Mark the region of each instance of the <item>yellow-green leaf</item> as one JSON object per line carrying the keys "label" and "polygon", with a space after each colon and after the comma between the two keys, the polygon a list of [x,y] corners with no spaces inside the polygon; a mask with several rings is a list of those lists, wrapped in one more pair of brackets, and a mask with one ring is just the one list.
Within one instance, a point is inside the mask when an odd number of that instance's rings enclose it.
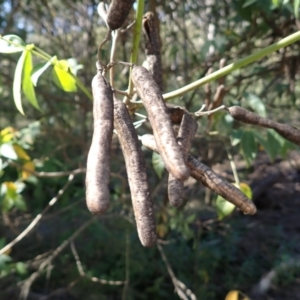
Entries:
{"label": "yellow-green leaf", "polygon": [[68,63],[66,60],[59,60],[55,65],[53,69],[52,77],[55,84],[60,88],[66,92],[76,92],[77,90],[76,81],[70,70]]}
{"label": "yellow-green leaf", "polygon": [[26,58],[27,50],[24,50],[21,56],[18,61],[15,71],[14,77],[13,88],[13,95],[15,104],[20,113],[24,115],[24,112],[22,106],[21,90],[22,74],[25,58]]}
{"label": "yellow-green leaf", "polygon": [[33,83],[31,79],[31,72],[33,68],[31,51],[26,51],[26,56],[24,62],[23,72],[22,81],[22,85],[23,91],[26,97],[29,101],[35,108],[40,110],[36,97],[34,88]]}
{"label": "yellow-green leaf", "polygon": [[32,174],[35,169],[34,163],[31,161],[26,162],[23,166],[23,169],[21,173],[21,176],[23,180],[25,180],[32,175]]}
{"label": "yellow-green leaf", "polygon": [[239,186],[240,189],[251,201],[252,197],[252,190],[250,186],[248,184],[241,182]]}
{"label": "yellow-green leaf", "polygon": [[233,290],[229,292],[226,297],[225,300],[238,300],[239,296],[239,292],[235,290]]}
{"label": "yellow-green leaf", "polygon": [[15,129],[11,127],[8,127],[4,128],[4,129],[0,131],[0,144],[3,143],[5,143],[11,141],[15,135]]}
{"label": "yellow-green leaf", "polygon": [[229,202],[219,195],[218,196],[216,200],[216,208],[219,221],[220,220],[221,220],[232,213],[234,211],[235,207],[235,205]]}
{"label": "yellow-green leaf", "polygon": [[13,147],[19,159],[28,160],[30,160],[30,157],[29,156],[23,148],[17,144],[14,144]]}

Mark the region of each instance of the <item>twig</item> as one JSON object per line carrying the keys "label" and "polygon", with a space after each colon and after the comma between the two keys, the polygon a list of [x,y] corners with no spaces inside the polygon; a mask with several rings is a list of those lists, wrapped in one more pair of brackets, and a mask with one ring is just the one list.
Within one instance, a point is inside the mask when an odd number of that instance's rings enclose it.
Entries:
{"label": "twig", "polygon": [[16,162],[10,161],[9,160],[9,164],[17,168],[19,168],[37,177],[45,178],[60,177],[72,175],[78,175],[76,174],[86,173],[86,168],[82,168],[76,169],[72,171],[68,171],[52,172],[40,172],[33,170],[27,168]]}
{"label": "twig", "polygon": [[236,70],[246,66],[276,51],[300,40],[300,30],[294,33],[267,47],[264,48],[244,58],[238,60],[212,73],[211,74],[193,82],[183,87],[171,92],[164,94],[163,97],[166,100],[176,97],[180,96],[194,89],[213,81],[218,79]]}
{"label": "twig", "polygon": [[226,107],[227,106],[223,105],[215,109],[207,111],[202,111],[203,107],[203,105],[200,110],[194,113],[196,117],[197,116],[201,116],[206,115],[208,116],[220,110],[226,109]]}
{"label": "twig", "polygon": [[69,176],[67,181],[63,188],[60,190],[54,198],[52,198],[48,204],[41,213],[39,213],[27,227],[24,231],[19,234],[16,238],[0,250],[0,255],[4,253],[15,245],[20,241],[37,225],[44,215],[59,199],[64,193],[74,178],[73,174],[69,175]]}
{"label": "twig", "polygon": [[192,300],[197,300],[196,296],[195,295],[191,290],[186,287],[184,283],[177,279],[169,263],[162,247],[159,243],[157,243],[157,247],[165,264],[170,277],[173,283],[175,290],[175,291],[178,295],[180,299],[185,300],[189,300],[189,298]]}
{"label": "twig", "polygon": [[84,270],[77,251],[73,239],[70,244],[71,250],[75,259],[78,271],[81,277],[84,277],[89,279],[94,282],[97,282],[102,284],[115,285],[121,285],[125,283],[125,281],[114,281],[110,280],[100,279],[96,277],[92,277],[86,274]]}
{"label": "twig", "polygon": [[97,219],[96,215],[86,222],[78,229],[67,239],[57,248],[53,251],[53,252],[39,267],[37,271],[32,274],[31,275],[28,279],[26,279],[21,290],[21,292],[19,296],[19,300],[26,300],[28,296],[30,289],[30,288],[33,283],[40,275],[44,270],[71,242],[88,227],[91,223]]}
{"label": "twig", "polygon": [[[115,59],[116,49],[117,42],[119,34],[119,32],[117,29],[112,35],[112,41],[110,57],[110,63],[113,63]],[[114,87],[114,69],[112,66],[110,69],[110,84],[113,89]]]}

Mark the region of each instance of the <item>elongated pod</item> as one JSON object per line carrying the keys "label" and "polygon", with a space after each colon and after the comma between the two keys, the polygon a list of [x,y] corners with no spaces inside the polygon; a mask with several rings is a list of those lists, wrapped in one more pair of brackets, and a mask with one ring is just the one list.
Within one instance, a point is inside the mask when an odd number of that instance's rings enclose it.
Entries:
{"label": "elongated pod", "polygon": [[95,214],[102,214],[108,209],[109,205],[110,192],[108,187],[110,175],[110,161],[111,143],[113,131],[113,93],[109,84],[99,71],[92,80],[93,104],[94,129],[92,141],[88,155],[87,161],[86,184],[86,201],[88,209]]}
{"label": "elongated pod", "polygon": [[251,215],[256,213],[256,208],[253,202],[246,197],[244,193],[241,192],[238,188],[224,180],[217,174],[207,166],[198,161],[198,160],[190,155],[188,157],[188,164],[191,169],[191,176],[216,193],[221,196],[228,201],[232,203],[236,206],[242,211],[246,214],[251,214]]}
{"label": "elongated pod", "polygon": [[143,246],[148,247],[153,246],[156,242],[156,227],[153,208],[153,203],[150,195],[146,172],[146,168],[144,159],[140,144],[135,129],[125,104],[114,97],[114,125],[117,132],[119,141],[121,146],[125,161],[128,179],[132,200],[134,213],[136,221],[139,238]]}
{"label": "elongated pod", "polygon": [[227,108],[227,109],[232,117],[236,120],[247,124],[257,125],[268,128],[271,128],[278,132],[278,133],[286,139],[294,143],[295,144],[300,146],[300,131],[294,127],[291,126],[286,124],[279,123],[269,119],[260,116],[238,106],[234,106]]}
{"label": "elongated pod", "polygon": [[145,51],[147,59],[148,65],[148,69],[153,76],[155,81],[159,87],[161,92],[163,92],[163,76],[161,56],[160,53],[161,43],[159,35],[159,30],[157,26],[157,22],[155,20],[154,14],[151,12],[147,12],[144,16],[142,22],[142,27],[145,39]]}
{"label": "elongated pod", "polygon": [[119,29],[124,23],[129,13],[134,2],[134,0],[112,0],[112,1],[109,7],[107,15],[107,23],[110,29],[113,30]]}
{"label": "elongated pod", "polygon": [[[177,138],[178,143],[181,147],[184,153],[184,158],[186,161],[190,149],[192,140],[196,133],[198,125],[194,118],[187,112],[184,112],[180,126]],[[171,174],[169,174],[168,183],[168,194],[171,205],[178,207],[183,204],[184,192],[184,188],[183,181],[178,180]]]}
{"label": "elongated pod", "polygon": [[[198,161],[197,159],[190,155],[188,155],[187,163],[191,170],[191,176],[202,183],[202,184],[218,194],[228,201],[232,203],[236,206],[246,214],[251,214],[251,215],[256,213],[256,208],[253,202],[246,197],[240,190],[233,185],[224,180],[217,174],[207,166]],[[142,136],[141,135],[140,139],[143,145],[153,151],[158,152],[158,148],[155,142],[154,136],[150,134],[146,134]]]}
{"label": "elongated pod", "polygon": [[186,180],[189,176],[190,171],[185,162],[183,152],[177,142],[173,130],[169,114],[161,94],[160,89],[155,82],[151,74],[144,68],[140,66],[134,66],[132,70],[132,80],[137,89],[138,94],[139,94],[148,113],[148,117],[152,127],[154,136],[160,153],[164,162],[166,169],[176,178],[180,180]]}

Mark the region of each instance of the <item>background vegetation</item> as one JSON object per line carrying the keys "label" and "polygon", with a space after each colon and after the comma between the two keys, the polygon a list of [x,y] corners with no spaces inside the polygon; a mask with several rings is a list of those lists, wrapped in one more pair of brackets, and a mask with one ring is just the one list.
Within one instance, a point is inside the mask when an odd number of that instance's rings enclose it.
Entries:
{"label": "background vegetation", "polygon": [[[22,103],[26,116],[21,115],[16,108],[12,91],[16,67],[21,53],[0,54],[0,208],[0,249],[9,243],[33,221],[42,218],[32,231],[13,247],[8,247],[0,257],[0,299],[16,299],[28,295],[28,299],[206,299],[224,299],[229,291],[240,290],[252,299],[299,299],[299,237],[300,222],[297,213],[300,201],[300,168],[299,149],[284,140],[273,131],[237,124],[224,113],[217,113],[210,117],[204,116],[197,119],[199,127],[190,152],[231,182],[235,181],[232,171],[232,165],[237,171],[238,177],[248,190],[252,188],[253,198],[259,210],[257,216],[244,216],[238,210],[223,218],[216,203],[216,196],[191,179],[186,183],[186,204],[178,210],[168,204],[166,188],[167,176],[156,156],[144,148],[158,227],[159,245],[148,250],[141,246],[137,236],[123,158],[115,136],[112,145],[111,207],[108,213],[98,219],[91,216],[85,205],[84,169],[92,135],[92,106],[90,84],[94,75],[97,48],[108,30],[97,12],[98,1],[48,1],[12,0],[0,2],[0,36],[13,34],[44,51],[43,56],[33,55],[33,65],[38,69],[45,60],[55,56],[59,60],[67,60],[78,80],[76,86],[70,78],[60,85],[51,66],[40,76],[35,90],[37,101],[35,109],[24,96]],[[230,64],[299,30],[298,9],[299,1],[276,0],[231,0],[224,1],[206,0],[170,1],[150,0],[145,2],[145,11],[155,11],[160,28],[165,91],[169,92],[186,85],[204,76],[212,68],[217,71],[221,58]],[[243,68],[226,75],[224,105],[239,105],[278,121],[300,128],[299,106],[299,41]],[[210,94],[206,85],[167,102],[184,106],[191,112],[197,112]],[[133,38],[131,29],[120,33],[116,50],[116,60],[129,61]],[[129,68],[118,66],[115,73],[115,86],[120,90],[127,90]],[[110,43],[104,46],[101,55],[104,61],[109,62]],[[145,60],[143,39],[139,48],[139,64]],[[150,132],[150,126],[146,123],[138,129],[139,133]],[[212,97],[220,83],[216,81],[210,84]],[[270,281],[264,290],[260,285],[263,276]],[[135,10],[131,11],[127,25],[134,20]]]}

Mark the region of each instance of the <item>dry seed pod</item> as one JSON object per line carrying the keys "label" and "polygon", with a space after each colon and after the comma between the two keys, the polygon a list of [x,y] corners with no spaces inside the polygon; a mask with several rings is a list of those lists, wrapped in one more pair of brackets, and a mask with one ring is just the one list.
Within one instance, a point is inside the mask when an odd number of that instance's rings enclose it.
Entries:
{"label": "dry seed pod", "polygon": [[137,225],[138,235],[143,246],[150,247],[156,243],[156,226],[154,217],[153,204],[150,194],[149,189],[146,172],[146,168],[144,159],[135,129],[127,109],[124,103],[115,98],[114,99],[114,126],[117,131],[119,140],[125,160],[126,167],[133,206],[134,213]]}
{"label": "dry seed pod", "polygon": [[132,5],[134,2],[134,0],[112,0],[112,2],[109,7],[107,15],[107,23],[110,29],[113,30],[119,29],[124,23],[131,9]]}
{"label": "dry seed pod", "polygon": [[167,103],[166,105],[169,113],[172,124],[176,124],[178,125],[180,124],[185,111],[186,110],[182,107]]}
{"label": "dry seed pod", "polygon": [[[196,133],[198,125],[194,118],[187,112],[184,112],[183,116],[178,133],[177,140],[183,151],[185,160],[186,160],[190,149],[192,140]],[[171,205],[178,207],[183,204],[184,190],[184,186],[182,181],[178,180],[170,173],[168,180],[168,194]]]}
{"label": "dry seed pod", "polygon": [[147,58],[148,65],[148,69],[153,76],[154,79],[157,84],[163,93],[163,80],[162,63],[161,59],[160,50],[161,45],[157,26],[153,12],[147,12],[144,16],[142,21],[142,25],[143,31],[145,38],[145,51]]}
{"label": "dry seed pod", "polygon": [[295,144],[300,146],[300,131],[297,129],[291,126],[285,124],[279,123],[274,121],[260,116],[238,106],[234,106],[227,108],[227,109],[232,117],[236,120],[244,123],[262,126],[262,127],[271,128],[278,132],[278,133],[286,139],[294,143]]}
{"label": "dry seed pod", "polygon": [[251,214],[251,215],[256,213],[256,208],[253,202],[246,197],[244,193],[241,192],[238,188],[224,180],[212,170],[208,167],[200,162],[195,158],[190,155],[188,157],[188,164],[191,169],[191,176],[216,193],[221,196],[228,201],[232,203],[242,211],[246,214]]}
{"label": "dry seed pod", "polygon": [[102,214],[108,209],[109,205],[110,192],[108,187],[110,175],[110,161],[111,143],[113,131],[113,93],[109,84],[99,71],[92,80],[93,104],[94,129],[92,141],[87,160],[86,185],[86,200],[88,209],[95,214]]}
{"label": "dry seed pod", "polygon": [[180,180],[186,180],[189,176],[190,171],[185,162],[182,150],[181,149],[176,140],[173,130],[169,114],[159,88],[155,82],[151,74],[144,68],[140,66],[134,66],[132,70],[132,80],[137,89],[138,94],[139,94],[148,113],[148,117],[151,124],[156,142],[158,146],[159,152],[161,155],[167,170],[174,175],[174,177]]}
{"label": "dry seed pod", "polygon": [[[233,185],[224,180],[218,175],[208,167],[197,160],[197,159],[190,155],[188,155],[187,163],[191,170],[191,176],[216,193],[221,196],[228,201],[232,203],[236,206],[246,214],[256,214],[256,208],[253,202],[246,197],[240,190]],[[153,151],[158,152],[158,149],[154,139],[153,135],[149,134],[145,134],[140,138],[143,145]]]}

